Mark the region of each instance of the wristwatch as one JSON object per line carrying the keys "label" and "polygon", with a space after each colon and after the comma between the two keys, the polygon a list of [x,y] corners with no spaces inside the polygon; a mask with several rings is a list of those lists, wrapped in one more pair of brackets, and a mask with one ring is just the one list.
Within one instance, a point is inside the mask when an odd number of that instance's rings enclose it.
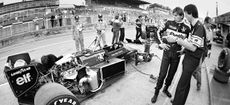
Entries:
{"label": "wristwatch", "polygon": [[159,47],[160,44],[158,44],[158,47],[161,51],[163,49],[160,45]]}

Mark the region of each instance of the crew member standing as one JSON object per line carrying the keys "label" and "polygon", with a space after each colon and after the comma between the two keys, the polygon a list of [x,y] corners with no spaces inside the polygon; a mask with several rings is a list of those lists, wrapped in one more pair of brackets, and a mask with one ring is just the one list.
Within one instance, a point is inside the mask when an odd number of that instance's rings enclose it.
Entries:
{"label": "crew member standing", "polygon": [[179,38],[175,38],[175,40],[177,43],[178,44],[184,47],[185,47],[185,53],[184,58],[182,64],[182,73],[179,81],[177,86],[175,94],[174,99],[172,102],[173,105],[183,105],[186,103],[187,97],[189,93],[190,87],[191,78],[193,73],[196,69],[197,68],[204,53],[206,44],[205,39],[206,41],[206,34],[205,29],[203,25],[198,19],[198,11],[196,6],[192,4],[190,4],[184,7],[185,18],[189,21],[193,28],[192,27],[192,32],[187,40],[186,40]]}
{"label": "crew member standing", "polygon": [[75,16],[74,18],[73,27],[73,40],[75,40],[76,51],[79,52],[79,51],[83,51],[84,50],[84,46],[83,33],[82,32],[84,28],[82,23],[80,23],[79,18],[79,16]]}
{"label": "crew member standing", "polygon": [[199,65],[195,71],[194,70],[193,76],[197,81],[197,90],[199,91],[201,88],[201,68],[202,64],[206,57],[210,57],[212,44],[213,37],[213,33],[211,27],[212,23],[211,25],[211,19],[210,17],[206,17],[204,21],[204,27],[206,31],[206,39],[207,39],[206,41],[208,50],[204,53],[202,57]]}
{"label": "crew member standing", "polygon": [[120,34],[119,41],[122,42],[124,41],[125,35],[125,27],[126,19],[126,15],[124,13],[121,17],[121,23]]}
{"label": "crew member standing", "polygon": [[113,26],[112,30],[113,34],[112,44],[117,43],[118,43],[119,39],[119,33],[121,25],[121,22],[119,18],[119,15],[116,15],[114,20],[112,22],[112,26]]}
{"label": "crew member standing", "polygon": [[95,26],[96,31],[97,31],[98,38],[97,42],[98,40],[97,44],[100,44],[100,42],[102,39],[103,47],[107,46],[106,42],[105,31],[107,26],[105,22],[104,23],[102,14],[99,14],[98,17],[99,18],[98,21]]}
{"label": "crew member standing", "polygon": [[[170,92],[168,90],[169,86],[170,86],[174,76],[177,70],[180,59],[180,55],[179,51],[181,50],[181,46],[177,44],[175,40],[170,40],[170,38],[166,38],[170,36],[181,38],[184,39],[188,37],[190,31],[190,27],[189,26],[185,24],[183,20],[184,16],[183,10],[179,7],[176,7],[173,11],[174,20],[172,21],[167,21],[162,29],[159,33],[160,33],[160,37],[162,38],[162,42],[158,46],[164,50],[161,64],[160,71],[156,86],[154,95],[151,100],[152,103],[155,103],[159,94],[160,89],[161,89],[165,79],[165,84],[163,91],[163,92],[166,96],[170,97],[172,96]],[[166,81],[165,78],[165,76],[166,77]]]}

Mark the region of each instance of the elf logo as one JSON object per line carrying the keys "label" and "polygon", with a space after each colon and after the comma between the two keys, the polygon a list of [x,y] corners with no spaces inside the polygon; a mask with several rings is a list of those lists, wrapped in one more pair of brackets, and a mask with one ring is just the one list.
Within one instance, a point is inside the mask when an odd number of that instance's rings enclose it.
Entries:
{"label": "elf logo", "polygon": [[29,83],[31,81],[31,77],[30,73],[25,73],[27,74],[22,75],[22,77],[18,77],[16,80],[16,84],[18,85],[22,85],[26,83]]}

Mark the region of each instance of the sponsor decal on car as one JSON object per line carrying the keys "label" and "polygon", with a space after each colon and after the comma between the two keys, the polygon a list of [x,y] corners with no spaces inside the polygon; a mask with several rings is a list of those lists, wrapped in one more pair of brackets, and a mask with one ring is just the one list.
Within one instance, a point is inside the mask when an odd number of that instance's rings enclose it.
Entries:
{"label": "sponsor decal on car", "polygon": [[35,66],[31,65],[27,65],[27,66],[18,67],[13,69],[6,72],[6,76],[13,91],[15,95],[16,96],[18,97],[25,93],[25,92],[29,90],[35,85],[36,85],[38,77],[38,72]]}

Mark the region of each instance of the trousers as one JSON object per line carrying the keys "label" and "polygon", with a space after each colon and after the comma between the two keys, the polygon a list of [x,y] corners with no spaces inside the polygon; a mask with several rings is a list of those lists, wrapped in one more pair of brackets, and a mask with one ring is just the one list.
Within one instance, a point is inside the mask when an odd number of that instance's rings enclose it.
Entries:
{"label": "trousers", "polygon": [[83,51],[84,49],[84,42],[83,35],[82,31],[77,31],[79,32],[74,32],[74,40],[75,42],[76,52]]}
{"label": "trousers", "polygon": [[193,73],[199,65],[200,59],[198,59],[190,55],[186,54],[185,54],[182,64],[183,65],[182,68],[182,73],[177,86],[176,91],[173,102],[173,105],[184,105],[187,99],[188,94],[189,94],[191,78]]}
{"label": "trousers", "polygon": [[125,28],[120,28],[120,34],[119,41],[123,42],[125,37]]}
{"label": "trousers", "polygon": [[[174,76],[177,70],[178,66],[180,60],[179,53],[178,53],[175,51],[164,51],[161,64],[160,68],[160,72],[159,75],[155,89],[158,90],[160,90],[161,89],[164,82],[165,78],[166,77],[165,86],[169,87],[170,86]],[[165,76],[167,75],[167,77]]]}

